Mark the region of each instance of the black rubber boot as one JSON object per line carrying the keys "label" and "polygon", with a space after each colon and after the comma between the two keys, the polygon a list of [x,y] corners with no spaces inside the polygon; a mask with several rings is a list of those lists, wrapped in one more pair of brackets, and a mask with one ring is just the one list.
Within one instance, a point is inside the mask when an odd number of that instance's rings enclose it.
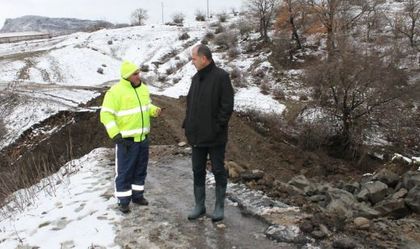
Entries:
{"label": "black rubber boot", "polygon": [[195,206],[192,212],[188,215],[188,219],[190,220],[194,220],[199,218],[206,214],[205,201],[205,186],[194,186]]}
{"label": "black rubber boot", "polygon": [[226,185],[217,185],[216,183],[215,197],[216,201],[215,203],[215,207],[214,211],[212,215],[212,221],[215,222],[223,220],[224,216],[224,203],[226,191]]}

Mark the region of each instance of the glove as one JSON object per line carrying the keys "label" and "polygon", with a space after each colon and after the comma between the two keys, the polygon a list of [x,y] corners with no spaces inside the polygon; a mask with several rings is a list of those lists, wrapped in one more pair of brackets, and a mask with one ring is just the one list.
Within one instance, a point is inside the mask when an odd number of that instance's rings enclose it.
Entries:
{"label": "glove", "polygon": [[112,139],[116,144],[120,144],[126,146],[127,148],[130,144],[130,141],[127,140],[121,137],[123,136],[119,133],[117,135],[112,138]]}

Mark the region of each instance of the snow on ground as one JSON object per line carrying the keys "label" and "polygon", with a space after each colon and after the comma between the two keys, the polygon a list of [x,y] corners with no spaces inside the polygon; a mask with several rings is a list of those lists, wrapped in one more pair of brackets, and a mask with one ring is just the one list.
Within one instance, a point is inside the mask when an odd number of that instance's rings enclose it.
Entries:
{"label": "snow on ground", "polygon": [[31,89],[19,88],[14,91],[18,96],[15,103],[8,105],[0,106],[0,111],[3,115],[3,121],[7,130],[7,134],[0,140],[0,150],[16,140],[24,132],[30,128],[35,124],[39,123],[57,113],[61,111],[70,110],[78,110],[77,106],[86,102],[100,95],[100,93],[96,91],[77,89],[66,89],[62,87],[45,87],[37,89]]}
{"label": "snow on ground", "polygon": [[[10,83],[25,84],[29,85],[34,83],[47,85],[31,91],[18,90],[19,95],[29,96],[11,110],[6,111],[5,122],[8,133],[0,142],[0,149],[13,142],[21,134],[33,125],[60,111],[72,109],[79,104],[85,103],[99,94],[93,91],[48,89],[51,83],[61,86],[97,86],[118,80],[121,61],[126,59],[149,67],[149,72],[142,72],[142,76],[150,87],[151,93],[176,98],[187,95],[192,77],[197,71],[190,61],[191,48],[198,43],[210,28],[211,22],[195,22],[182,27],[159,25],[153,26],[149,25],[106,30],[89,33],[81,32],[49,39],[26,41],[8,44],[0,44],[0,81],[6,85]],[[257,87],[239,88],[235,96],[235,111],[257,110],[262,112],[281,114],[285,108],[269,95],[263,95]],[[248,58],[244,55],[240,55],[236,60],[230,61],[226,59],[224,53],[214,52],[215,63],[230,72],[235,67],[244,72],[248,71],[255,60],[266,60],[263,58]],[[179,36],[186,32],[191,37],[186,40],[180,40]],[[266,67],[271,67],[268,62],[264,62]],[[98,68],[104,72],[98,73]]]}
{"label": "snow on ground", "polygon": [[[116,201],[112,196],[112,183],[113,167],[108,157],[110,153],[110,149],[98,148],[81,158],[68,163],[56,174],[27,189],[20,190],[12,195],[18,202],[11,202],[0,210],[0,247],[4,249],[26,245],[30,248],[100,248],[121,248],[114,244],[116,226],[123,217],[114,209]],[[31,198],[37,199],[27,206],[27,201]],[[23,211],[17,214],[17,210]]]}
{"label": "snow on ground", "polygon": [[244,111],[257,110],[266,113],[281,114],[285,109],[285,105],[281,104],[268,95],[264,95],[260,93],[260,89],[257,87],[251,87],[247,88],[241,88],[235,95],[235,111]]}

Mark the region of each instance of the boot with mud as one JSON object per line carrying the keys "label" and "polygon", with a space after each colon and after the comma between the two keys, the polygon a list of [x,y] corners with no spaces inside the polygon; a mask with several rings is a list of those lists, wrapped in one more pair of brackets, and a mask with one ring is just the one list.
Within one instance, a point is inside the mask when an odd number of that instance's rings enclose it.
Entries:
{"label": "boot with mud", "polygon": [[224,203],[226,191],[226,186],[224,185],[217,185],[216,183],[215,197],[216,201],[215,204],[215,208],[211,218],[213,222],[215,222],[220,221],[224,219]]}
{"label": "boot with mud", "polygon": [[194,185],[194,192],[195,202],[195,206],[192,212],[188,215],[188,219],[190,220],[194,220],[199,218],[205,215],[206,211],[205,204],[205,186],[198,186]]}

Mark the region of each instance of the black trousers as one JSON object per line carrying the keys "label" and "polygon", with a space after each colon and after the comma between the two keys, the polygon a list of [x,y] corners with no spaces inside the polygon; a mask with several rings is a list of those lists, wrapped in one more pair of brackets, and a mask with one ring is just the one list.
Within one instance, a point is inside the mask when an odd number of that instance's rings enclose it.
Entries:
{"label": "black trousers", "polygon": [[208,147],[192,147],[192,166],[194,177],[194,186],[205,186],[207,156],[210,155],[210,158],[212,166],[212,171],[215,177],[216,185],[225,187],[227,184],[227,174],[224,165],[225,152],[226,144],[216,146]]}

